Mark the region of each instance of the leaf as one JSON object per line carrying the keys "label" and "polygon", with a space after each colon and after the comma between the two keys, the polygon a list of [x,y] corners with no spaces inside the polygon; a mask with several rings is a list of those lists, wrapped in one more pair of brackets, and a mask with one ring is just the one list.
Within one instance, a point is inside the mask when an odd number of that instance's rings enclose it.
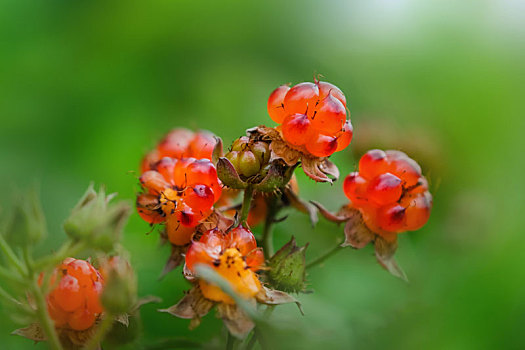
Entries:
{"label": "leaf", "polygon": [[394,276],[408,282],[408,278],[403,270],[397,263],[395,260],[394,255],[397,248],[397,236],[393,241],[388,241],[381,237],[382,236],[377,236],[375,243],[375,254],[378,261],[382,266]]}
{"label": "leaf", "polygon": [[299,309],[299,310],[304,317],[304,311],[303,313],[301,302],[289,294],[282,291],[275,290],[267,288],[268,287],[263,287],[263,289],[257,296],[257,300],[262,303],[269,305],[277,305],[289,303],[295,303]]}
{"label": "leaf", "polygon": [[18,335],[34,341],[37,342],[44,341],[48,340],[47,339],[43,330],[39,324],[37,323],[33,323],[27,327],[14,330],[11,334],[14,335]]}

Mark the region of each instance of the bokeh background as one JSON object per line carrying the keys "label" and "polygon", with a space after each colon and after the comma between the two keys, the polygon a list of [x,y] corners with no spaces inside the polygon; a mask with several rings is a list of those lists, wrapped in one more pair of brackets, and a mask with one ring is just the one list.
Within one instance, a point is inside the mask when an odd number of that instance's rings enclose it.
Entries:
{"label": "bokeh background", "polygon": [[[512,0],[474,1],[363,0],[355,1],[61,1],[1,0],[0,9],[0,205],[8,212],[13,194],[38,182],[51,237],[38,248],[42,254],[54,250],[65,237],[60,225],[91,180],[119,193],[119,197],[132,201],[138,187],[136,170],[141,157],[171,128],[179,126],[212,130],[228,144],[247,128],[263,123],[273,125],[265,110],[268,94],[281,83],[309,81],[318,73],[341,88],[347,95],[356,134],[349,150],[333,156],[343,175],[355,169],[355,157],[372,147],[400,148],[419,161],[431,180],[435,201],[431,220],[421,231],[401,235],[397,258],[411,279],[409,285],[389,275],[375,262],[371,246],[359,251],[348,249],[308,273],[310,294],[300,296],[307,316],[301,317],[294,306],[281,306],[272,317],[292,327],[272,336],[275,348],[436,349],[524,349],[525,291],[524,183],[525,2]],[[154,294],[163,298],[162,304],[143,308],[144,335],[138,347],[175,336],[218,345],[224,335],[220,321],[210,314],[196,331],[187,330],[188,322],[154,311],[176,303],[188,287],[177,269],[161,281],[157,280],[169,251],[158,246],[158,234],[146,235],[150,228],[134,213],[123,238],[139,276],[141,295]],[[276,227],[276,244],[283,244],[293,233],[301,245],[309,241],[308,258],[316,257],[341,238],[341,228],[322,220],[313,231],[304,215],[290,211],[289,219]],[[299,179],[304,199],[316,199],[334,210],[345,202],[340,185],[315,184],[301,174]],[[0,311],[0,343],[3,349],[43,349],[44,345],[8,335],[17,325]]]}

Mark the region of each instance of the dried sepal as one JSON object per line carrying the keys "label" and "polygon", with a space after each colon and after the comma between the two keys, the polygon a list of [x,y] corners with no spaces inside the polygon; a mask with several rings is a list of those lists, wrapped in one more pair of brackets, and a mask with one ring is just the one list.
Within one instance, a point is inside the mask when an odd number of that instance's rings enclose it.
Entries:
{"label": "dried sepal", "polygon": [[281,159],[289,166],[294,166],[301,162],[303,170],[307,176],[318,182],[329,182],[331,183],[339,178],[339,172],[336,166],[325,157],[315,157],[306,152],[293,147],[283,139],[279,131],[274,128],[269,128],[264,126],[260,126],[246,131],[251,135],[249,136],[256,135],[258,137],[264,137],[271,140],[270,147],[272,152],[271,159]]}
{"label": "dried sepal", "polygon": [[315,207],[309,203],[303,200],[290,188],[286,187],[284,191],[284,195],[290,203],[291,206],[300,211],[304,213],[308,214],[312,227],[315,227],[318,221],[317,211]]}
{"label": "dried sepal", "polygon": [[[242,308],[235,304],[230,304],[220,303],[217,307],[217,316],[222,319],[229,332],[234,336],[240,339],[244,339],[248,334],[255,326],[255,324],[250,317],[246,314]],[[256,302],[253,299],[249,302],[255,307]]]}
{"label": "dried sepal", "polygon": [[223,156],[223,145],[222,140],[220,137],[214,136],[214,138],[216,142],[212,152],[212,159],[211,159],[213,164],[216,165],[219,159],[219,158]]}
{"label": "dried sepal", "polygon": [[40,324],[36,323],[33,323],[26,327],[14,330],[11,334],[14,335],[18,335],[36,342],[46,341],[48,339],[47,338]]}
{"label": "dried sepal", "polygon": [[380,236],[376,236],[375,243],[375,253],[377,261],[389,272],[394,276],[400,278],[406,282],[408,282],[408,278],[403,270],[397,263],[394,257],[395,252],[397,249],[397,238],[393,240],[387,240]]}
{"label": "dried sepal", "polygon": [[180,265],[184,262],[184,255],[183,255],[187,250],[189,245],[181,246],[171,244],[171,253],[159,277],[159,279],[161,279],[168,273]]}
{"label": "dried sepal", "polygon": [[[336,223],[341,223],[345,222],[348,218],[345,214],[345,213],[340,211],[339,213],[335,214],[331,212],[327,209],[321,204],[315,201],[310,201],[319,211],[323,217],[329,221]],[[345,207],[341,208],[344,209]]]}
{"label": "dried sepal", "polygon": [[295,298],[289,294],[285,292],[268,288],[263,286],[263,287],[256,297],[258,302],[268,305],[278,305],[290,303],[295,303],[303,316],[304,314],[300,301]]}
{"label": "dried sepal", "polygon": [[192,287],[186,294],[178,303],[166,309],[161,309],[157,311],[161,312],[165,312],[177,317],[185,319],[199,319],[207,314],[211,310],[215,303],[205,298],[202,294],[201,290],[197,287]]}
{"label": "dried sepal", "polygon": [[246,189],[247,185],[240,177],[232,163],[228,159],[224,157],[220,157],[217,162],[216,169],[217,167],[217,174],[222,183],[230,188],[235,189]]}
{"label": "dried sepal", "polygon": [[344,214],[347,218],[344,228],[345,240],[341,245],[343,247],[350,246],[356,249],[362,249],[368,244],[373,241],[376,235],[367,227],[363,220],[361,213],[357,210],[353,208],[346,207],[345,214]]}

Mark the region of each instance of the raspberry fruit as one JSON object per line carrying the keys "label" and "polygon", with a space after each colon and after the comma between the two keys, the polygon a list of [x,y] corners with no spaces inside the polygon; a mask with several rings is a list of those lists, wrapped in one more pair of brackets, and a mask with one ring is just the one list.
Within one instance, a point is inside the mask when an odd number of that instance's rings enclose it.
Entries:
{"label": "raspberry fruit", "polygon": [[[210,266],[219,274],[230,283],[234,290],[240,295],[246,298],[254,297],[260,291],[262,287],[255,271],[259,270],[264,262],[264,257],[262,251],[257,248],[256,240],[251,231],[241,226],[239,226],[225,233],[216,228],[205,232],[198,241],[193,241],[186,255],[186,265],[190,271],[194,272],[194,269],[197,264],[205,264]],[[228,304],[234,304],[234,300],[215,285],[210,284],[200,279],[199,283],[202,293],[207,299]]]}
{"label": "raspberry fruit", "polygon": [[347,176],[343,186],[345,194],[351,201],[353,206],[360,210],[367,226],[373,231],[386,237],[392,237],[392,233],[398,233],[416,230],[422,227],[428,221],[432,205],[432,197],[428,189],[428,182],[422,175],[420,166],[403,152],[393,151],[371,150],[361,157],[359,164],[359,172],[352,173]]}
{"label": "raspberry fruit", "polygon": [[206,159],[185,158],[179,159],[165,157],[151,166],[152,170],[145,171],[139,179],[145,192],[138,195],[136,204],[139,215],[146,221],[152,224],[165,222],[168,239],[175,245],[184,245],[190,242],[195,226],[210,214],[214,203],[219,199],[222,190],[218,180],[216,170],[210,160]]}
{"label": "raspberry fruit", "polygon": [[350,143],[353,134],[353,130],[350,120],[347,120],[346,99],[341,90],[332,84],[325,82],[316,81],[312,83],[306,82],[295,85],[291,88],[284,84],[273,91],[268,100],[268,112],[270,116],[276,123],[281,124],[280,128],[283,139],[294,148],[304,153],[317,157],[327,157],[336,152],[345,149]]}
{"label": "raspberry fruit", "polygon": [[60,265],[56,267],[51,278],[51,284],[55,286],[47,296],[47,305],[50,316],[54,321],[56,327],[62,327],[80,331],[88,329],[94,324],[96,319],[103,311],[100,301],[100,297],[104,285],[104,281],[100,273],[87,261],[67,258]]}
{"label": "raspberry fruit", "polygon": [[141,170],[143,172],[151,170],[152,166],[164,157],[169,157],[178,159],[182,158],[211,159],[213,150],[215,146],[216,142],[214,134],[208,131],[202,130],[196,132],[183,128],[176,128],[167,134],[153,151],[146,155],[142,161]]}

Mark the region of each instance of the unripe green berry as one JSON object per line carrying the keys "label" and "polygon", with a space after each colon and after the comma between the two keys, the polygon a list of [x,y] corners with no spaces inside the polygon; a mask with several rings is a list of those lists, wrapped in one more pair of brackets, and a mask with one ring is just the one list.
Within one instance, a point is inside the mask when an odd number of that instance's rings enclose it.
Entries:
{"label": "unripe green berry", "polygon": [[239,156],[240,152],[231,150],[233,151],[228,152],[225,156],[231,163],[235,169],[238,169],[239,163]]}
{"label": "unripe green berry", "polygon": [[261,164],[252,151],[246,150],[240,154],[239,159],[238,167],[239,173],[246,177],[250,177],[257,174],[259,172]]}
{"label": "unripe green berry", "polygon": [[231,148],[233,152],[234,151],[243,151],[245,147],[245,145],[249,142],[249,138],[246,136],[242,136],[234,141]]}
{"label": "unripe green berry", "polygon": [[259,160],[261,164],[265,164],[269,161],[270,157],[270,152],[268,144],[264,142],[256,142],[250,146],[250,149],[255,155]]}

